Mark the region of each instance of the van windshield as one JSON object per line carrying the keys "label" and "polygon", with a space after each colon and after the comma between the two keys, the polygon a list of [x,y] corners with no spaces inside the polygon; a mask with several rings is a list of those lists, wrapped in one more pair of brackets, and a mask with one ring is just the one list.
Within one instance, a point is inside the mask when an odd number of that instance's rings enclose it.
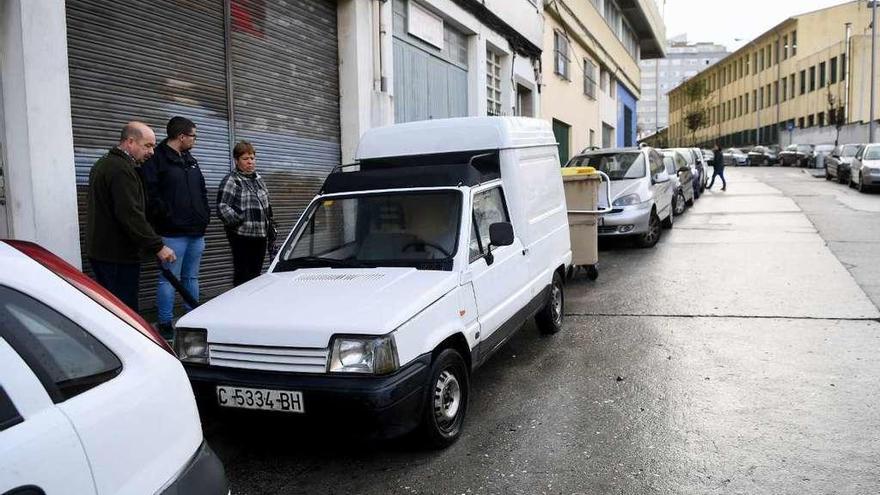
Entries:
{"label": "van windshield", "polygon": [[642,152],[635,152],[626,152],[603,154],[598,154],[576,157],[566,166],[571,167],[592,167],[599,171],[606,173],[611,180],[635,179],[645,177],[646,173],[645,162]]}
{"label": "van windshield", "polygon": [[274,271],[286,271],[309,267],[329,267],[336,268],[359,267],[404,266],[428,270],[450,270],[458,242],[462,197],[460,191],[415,191],[368,194],[328,198],[315,202],[299,225],[298,229],[282,249],[280,259]]}

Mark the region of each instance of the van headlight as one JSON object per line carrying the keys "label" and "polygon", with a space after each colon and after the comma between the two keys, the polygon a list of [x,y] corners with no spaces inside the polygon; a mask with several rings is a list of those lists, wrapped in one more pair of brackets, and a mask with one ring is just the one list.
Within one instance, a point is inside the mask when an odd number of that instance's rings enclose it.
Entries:
{"label": "van headlight", "polygon": [[205,329],[185,328],[176,328],[174,336],[174,348],[177,355],[181,361],[191,363],[197,363],[208,364],[209,353],[207,342],[207,332]]}
{"label": "van headlight", "polygon": [[635,205],[640,203],[640,197],[636,194],[631,194],[624,196],[617,199],[613,202],[613,206],[621,207],[626,206],[630,206]]}
{"label": "van headlight", "polygon": [[345,373],[356,373],[385,374],[390,373],[398,369],[399,365],[396,345],[391,335],[377,337],[357,337],[351,336],[337,337],[333,340],[328,368],[328,372]]}

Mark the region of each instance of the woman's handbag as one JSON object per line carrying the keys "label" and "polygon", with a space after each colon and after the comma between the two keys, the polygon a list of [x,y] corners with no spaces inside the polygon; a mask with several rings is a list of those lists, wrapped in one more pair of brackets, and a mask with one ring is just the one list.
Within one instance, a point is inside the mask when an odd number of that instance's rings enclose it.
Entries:
{"label": "woman's handbag", "polygon": [[270,217],[267,221],[267,252],[269,256],[270,260],[274,258],[278,252],[279,248],[277,243],[277,239],[278,235],[277,228],[275,221]]}

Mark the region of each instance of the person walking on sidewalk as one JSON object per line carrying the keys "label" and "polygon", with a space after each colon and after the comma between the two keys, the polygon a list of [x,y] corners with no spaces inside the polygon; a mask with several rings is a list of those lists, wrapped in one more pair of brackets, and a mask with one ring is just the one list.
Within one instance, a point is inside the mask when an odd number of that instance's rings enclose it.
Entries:
{"label": "person walking on sidewalk", "polygon": [[718,143],[715,143],[713,150],[713,175],[707,189],[711,189],[714,183],[716,176],[721,178],[722,184],[722,191],[726,191],[726,181],[724,175],[724,164],[723,155],[720,147]]}
{"label": "person walking on sidewalk", "polygon": [[[178,256],[177,260],[166,265],[197,302],[199,298],[198,276],[201,258],[205,247],[204,235],[210,220],[210,211],[205,180],[196,160],[190,152],[196,140],[196,125],[187,118],[176,116],[169,120],[166,128],[168,136],[157,147],[154,155],[142,167],[148,198],[148,215],[157,233],[161,235],[165,244],[173,248]],[[158,325],[163,334],[170,334],[175,294],[175,289],[160,271],[157,293]],[[193,309],[185,304],[186,311]]]}
{"label": "person walking on sidewalk", "polygon": [[225,226],[233,257],[233,283],[236,287],[260,275],[268,246],[272,250],[276,235],[268,191],[262,178],[256,171],[255,149],[248,141],[241,141],[235,145],[233,152],[236,167],[221,181],[217,201],[217,214]]}
{"label": "person walking on sidewalk", "polygon": [[175,253],[152,228],[146,219],[144,186],[137,170],[142,162],[152,156],[156,145],[155,133],[143,122],[132,121],[123,127],[118,145],[111,149],[92,166],[89,177],[85,242],[87,256],[98,283],[107,289],[134,310],[138,311],[138,295],[142,254],[147,253],[155,256],[162,262],[175,262]]}

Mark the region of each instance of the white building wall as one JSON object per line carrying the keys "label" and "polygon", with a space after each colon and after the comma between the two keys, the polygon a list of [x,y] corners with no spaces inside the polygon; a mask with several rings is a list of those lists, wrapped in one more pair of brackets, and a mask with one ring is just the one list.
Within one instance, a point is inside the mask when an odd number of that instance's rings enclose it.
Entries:
{"label": "white building wall", "polygon": [[[338,5],[342,163],[350,163],[353,159],[358,141],[365,131],[373,127],[393,124],[394,115],[394,66],[392,44],[392,0],[340,0]],[[487,114],[486,53],[489,48],[502,56],[502,105],[504,114],[513,115],[516,102],[516,83],[531,90],[533,115],[540,115],[540,101],[535,68],[531,59],[514,53],[507,39],[484,24],[480,20],[451,0],[417,0],[418,5],[449,22],[468,36],[468,116],[482,116]],[[537,5],[528,0],[487,0],[485,4],[495,14],[536,46],[542,47],[543,15]]]}
{"label": "white building wall", "polygon": [[64,2],[53,0],[0,0],[0,78],[2,89],[2,134],[6,205],[8,224],[6,234],[17,239],[35,241],[77,267],[81,266],[68,69],[65,7]]}

